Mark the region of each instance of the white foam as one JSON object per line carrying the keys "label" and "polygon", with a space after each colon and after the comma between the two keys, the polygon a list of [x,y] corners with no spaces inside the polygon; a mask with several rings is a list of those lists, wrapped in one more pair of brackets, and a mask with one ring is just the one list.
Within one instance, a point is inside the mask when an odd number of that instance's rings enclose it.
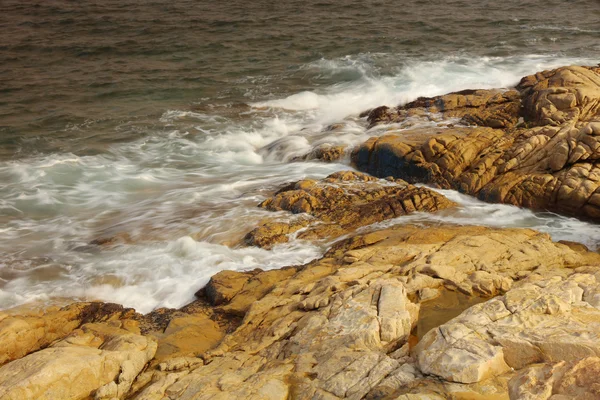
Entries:
{"label": "white foam", "polygon": [[550,234],[554,241],[565,240],[578,242],[584,244],[593,250],[600,248],[600,226],[573,218],[563,216],[548,212],[534,212],[530,210],[510,205],[486,203],[473,197],[462,194],[452,190],[446,190],[431,188],[459,204],[458,209],[452,209],[431,214],[427,213],[418,213],[377,224],[380,228],[399,224],[431,222],[465,225],[477,225],[502,228],[501,227],[529,228]]}
{"label": "white foam", "polygon": [[[319,256],[323,250],[307,243],[298,242],[291,244],[278,246],[270,251],[253,247],[236,249],[205,242],[197,242],[187,236],[159,246],[138,246],[124,253],[119,250],[103,253],[102,256],[74,267],[64,279],[50,281],[40,285],[33,285],[31,279],[23,278],[12,280],[0,292],[0,298],[4,307],[26,302],[47,299],[49,294],[53,296],[92,299],[118,303],[133,307],[140,312],[146,313],[157,307],[179,308],[193,300],[195,292],[206,284],[212,275],[224,269],[243,271],[258,268],[266,270],[296,264],[303,264]],[[122,283],[115,286],[102,281],[111,276],[113,281]]]}
{"label": "white foam", "polygon": [[[193,293],[208,281],[210,276],[223,269],[277,268],[288,264],[300,264],[320,255],[323,248],[296,241],[269,251],[236,247],[240,239],[263,219],[274,215],[255,206],[279,185],[307,177],[318,179],[336,171],[347,169],[348,165],[308,162],[286,163],[317,145],[358,144],[370,136],[384,134],[387,126],[368,130],[358,114],[364,110],[384,104],[392,106],[424,96],[432,96],[463,89],[513,86],[524,75],[565,64],[590,64],[598,61],[562,57],[554,55],[500,58],[459,56],[433,60],[407,60],[399,54],[366,54],[319,61],[301,67],[308,72],[337,81],[332,85],[271,100],[253,99],[252,109],[240,108],[240,113],[233,112],[168,110],[159,118],[162,128],[134,142],[112,145],[105,154],[83,156],[56,154],[0,163],[0,209],[3,225],[0,231],[0,250],[8,260],[46,257],[70,270],[67,274],[45,279],[34,270],[24,270],[8,280],[0,290],[0,307],[4,308],[30,301],[58,296],[119,302],[145,312],[159,306],[178,307],[193,299]],[[549,232],[553,237],[579,241],[595,247],[599,236],[595,226],[559,216],[535,214],[509,206],[491,205],[458,196],[463,208],[459,213],[409,216],[404,221],[434,220],[465,224],[489,224],[495,226],[525,226]],[[85,247],[91,240],[123,233],[130,234],[133,243],[109,249],[90,249]],[[328,124],[342,122],[343,127],[327,130]],[[102,281],[101,277],[114,277],[116,282]]]}

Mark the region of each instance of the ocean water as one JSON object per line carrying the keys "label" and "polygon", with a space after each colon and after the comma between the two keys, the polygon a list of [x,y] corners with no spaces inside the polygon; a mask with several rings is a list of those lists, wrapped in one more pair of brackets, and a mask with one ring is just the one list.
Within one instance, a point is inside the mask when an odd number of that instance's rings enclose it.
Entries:
{"label": "ocean water", "polygon": [[[383,130],[368,130],[359,112],[382,104],[395,105],[426,96],[470,88],[510,87],[526,74],[563,65],[597,65],[600,61],[600,7],[597,0],[557,1],[447,1],[443,2],[374,0],[217,2],[184,0],[39,1],[2,0],[0,8],[0,309],[35,301],[49,302],[61,299],[97,299],[116,302],[147,312],[156,307],[180,307],[193,299],[193,293],[222,269],[274,268],[303,263],[320,256],[329,244],[295,241],[268,251],[239,245],[243,235],[265,219],[276,215],[255,206],[282,184],[307,177],[318,178],[349,167],[348,163],[289,162],[319,144],[358,144]],[[462,205],[452,214],[410,216],[392,223],[438,222],[532,227],[550,233],[553,238],[580,241],[595,249],[600,241],[598,226],[548,213],[536,213],[510,206],[486,204],[454,192],[444,192]],[[90,246],[91,240],[116,236],[122,240],[116,246]]]}

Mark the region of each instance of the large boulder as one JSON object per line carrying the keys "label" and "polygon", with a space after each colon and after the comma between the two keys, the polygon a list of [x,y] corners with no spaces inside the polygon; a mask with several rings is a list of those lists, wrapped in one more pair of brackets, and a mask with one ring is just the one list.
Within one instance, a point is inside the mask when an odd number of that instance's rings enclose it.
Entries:
{"label": "large boulder", "polygon": [[[476,196],[485,201],[507,203],[539,210],[548,210],[595,220],[600,219],[600,122],[600,68],[582,67],[564,67],[523,78],[516,90],[505,92],[506,101],[490,101],[491,93],[478,91],[458,93],[431,99],[422,99],[404,106],[402,110],[413,107],[434,112],[444,111],[445,116],[462,116],[462,121],[478,126],[474,128],[455,126],[443,129],[422,129],[419,135],[401,133],[372,138],[352,152],[353,161],[359,169],[381,177],[393,176],[412,182],[426,182]],[[404,118],[398,110],[390,109],[397,117],[377,117],[373,123]],[[498,104],[511,106],[499,112],[496,108]],[[517,118],[521,118],[522,124],[514,124]],[[492,124],[492,114],[498,118]],[[521,104],[520,108],[512,105]]]}

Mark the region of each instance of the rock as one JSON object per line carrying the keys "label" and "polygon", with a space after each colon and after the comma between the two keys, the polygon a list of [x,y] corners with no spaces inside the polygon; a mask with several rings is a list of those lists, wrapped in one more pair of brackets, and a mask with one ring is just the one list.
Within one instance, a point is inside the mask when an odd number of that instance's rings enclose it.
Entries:
{"label": "rock", "polygon": [[500,375],[510,368],[519,369],[531,364],[540,362],[575,361],[588,357],[600,356],[600,310],[586,300],[595,298],[590,294],[600,289],[600,271],[593,269],[594,274],[576,273],[564,278],[552,276],[541,279],[527,279],[519,283],[504,295],[474,306],[449,322],[428,333],[418,345],[416,351],[419,367],[423,373],[436,375],[450,381],[466,383],[478,382],[492,375]]}
{"label": "rock", "polygon": [[[407,109],[420,108],[441,112],[446,116],[462,116],[463,122],[476,123],[477,128],[452,127],[441,130],[437,129],[422,130],[418,136],[402,133],[372,138],[353,151],[352,158],[358,169],[380,177],[392,176],[411,182],[424,182],[470,194],[488,202],[499,202],[541,210],[548,210],[594,220],[600,219],[600,167],[597,163],[600,153],[600,68],[564,67],[523,78],[516,91],[493,94],[489,91],[460,92],[438,98],[417,100],[394,111],[398,115]],[[515,118],[520,117],[517,104],[523,103],[524,127],[516,127]],[[498,113],[497,106],[509,107]]]}
{"label": "rock", "polygon": [[600,67],[585,67],[571,66],[537,73],[523,78],[517,87],[521,93],[523,100],[524,115],[527,120],[538,126],[547,125],[559,126],[565,122],[572,121],[581,123],[590,122],[600,122],[600,117],[598,112],[600,105]]}
{"label": "rock", "polygon": [[336,145],[336,146],[324,144],[316,147],[309,153],[301,157],[291,160],[294,161],[317,160],[325,162],[331,162],[338,161],[342,159],[349,153],[347,150],[349,146],[343,145]]}
{"label": "rock", "polygon": [[133,309],[128,309],[116,304],[94,302],[90,303],[76,303],[60,308],[51,307],[38,312],[34,312],[18,315],[12,315],[8,312],[0,312],[0,365],[22,357],[32,352],[48,346],[54,341],[62,339],[84,323],[106,321],[120,319],[131,318],[136,315]]}
{"label": "rock", "polygon": [[525,368],[508,382],[510,399],[518,400],[541,400],[550,399],[563,400],[572,399],[583,400],[600,398],[600,382],[598,378],[600,374],[600,357],[588,357],[577,361],[540,364]]}
{"label": "rock", "polygon": [[[430,365],[431,373],[450,374],[457,380],[480,381],[468,384],[447,382],[421,373],[423,349],[414,360],[410,354],[410,334],[419,320],[420,306],[414,301],[425,288],[444,292],[450,289],[477,292],[483,281],[489,293],[503,293],[510,287],[519,288],[527,282],[537,282],[536,286],[562,283],[561,291],[574,310],[577,292],[570,282],[587,282],[580,298],[596,299],[596,290],[591,278],[584,280],[578,276],[586,273],[586,264],[600,264],[600,254],[573,250],[569,247],[552,242],[546,234],[524,229],[499,229],[454,226],[434,227],[398,226],[393,228],[354,236],[334,244],[322,259],[286,271],[284,275],[260,276],[273,271],[223,274],[213,280],[214,298],[228,298],[217,309],[225,309],[236,302],[236,297],[243,295],[243,320],[236,330],[226,336],[218,346],[202,355],[205,364],[175,370],[153,375],[140,389],[138,399],[172,398],[325,399],[398,398],[447,398],[448,393],[456,394],[456,398],[495,399],[506,398],[508,380],[514,374],[509,367],[515,362],[503,360],[517,348],[480,339],[460,348],[474,360],[458,353],[445,358],[438,356],[445,347],[426,337],[431,346],[417,345],[431,350],[430,358],[445,361],[436,369]],[[477,323],[498,331],[502,325],[493,325],[491,318],[510,326],[510,312],[507,307],[495,309],[496,299],[476,305],[432,332],[442,329],[458,341],[460,332],[470,333]],[[537,314],[544,318],[562,313],[561,303],[548,301],[544,309],[556,314]],[[521,295],[512,288],[505,295],[512,310],[514,301],[531,297]],[[468,318],[456,334],[447,326],[460,325],[461,318]],[[547,331],[548,342],[552,342],[555,332]],[[569,345],[559,337],[560,346]],[[459,369],[458,361],[469,367]],[[442,273],[446,269],[454,272],[449,275]],[[545,335],[543,329],[537,329],[538,334]],[[512,330],[503,336],[507,341]],[[249,300],[255,289],[258,293]]]}
{"label": "rock", "polygon": [[[410,398],[506,399],[509,380],[518,375],[512,369],[526,369],[539,364],[576,363],[587,357],[597,357],[600,352],[600,270],[600,254],[551,241],[549,235],[526,229],[497,229],[467,226],[417,226],[405,225],[351,236],[333,244],[322,258],[304,265],[269,271],[223,272],[213,277],[209,286],[198,292],[198,300],[179,310],[159,309],[145,316],[133,315],[134,320],[109,317],[98,323],[84,323],[62,339],[0,368],[0,399],[88,398],[153,400],[164,399],[341,399]],[[564,395],[590,392],[594,364],[584,365],[564,382]],[[442,308],[447,319],[427,323],[428,331],[415,347],[421,319],[452,294],[456,296],[456,307]],[[469,294],[498,296],[480,303],[471,306]],[[457,306],[466,311],[448,321]],[[429,296],[436,298],[420,305],[417,299]],[[526,382],[517,385],[526,391],[533,386]],[[102,314],[96,306],[95,319]]]}
{"label": "rock", "polygon": [[382,181],[364,174],[350,171],[345,171],[332,174],[322,181],[304,180],[284,188],[259,205],[271,211],[290,211],[295,214],[309,214],[314,217],[297,219],[291,222],[278,222],[266,224],[255,229],[246,236],[246,243],[268,248],[288,240],[288,233],[297,232],[297,237],[303,239],[315,239],[336,237],[363,226],[404,215],[417,211],[432,212],[456,205],[440,194],[426,188],[412,186],[401,180]]}
{"label": "rock", "polygon": [[375,109],[370,112],[367,119],[371,126],[383,123],[401,122],[409,116],[440,113],[443,119],[460,118],[463,123],[496,128],[511,128],[517,123],[521,104],[520,94],[515,90],[508,91],[496,90],[464,90],[459,92],[431,98],[420,98],[403,106],[392,109],[384,106]]}
{"label": "rock", "polygon": [[270,249],[277,244],[288,242],[290,233],[292,234],[306,227],[310,224],[309,220],[303,218],[301,219],[297,219],[287,222],[268,222],[256,228],[244,237],[245,242],[249,245]]}
{"label": "rock", "polygon": [[209,282],[203,290],[211,304],[217,306],[229,302],[235,295],[241,291],[246,283],[254,276],[263,271],[259,269],[254,269],[256,270],[246,272],[228,271],[222,271],[212,276]]}
{"label": "rock", "polygon": [[193,356],[202,354],[216,346],[223,339],[225,332],[219,324],[211,319],[209,315],[199,314],[192,315],[186,314],[173,317],[163,333],[154,335],[158,341],[158,347],[155,356],[154,362],[160,362],[168,359],[186,356]]}
{"label": "rock", "polygon": [[125,325],[115,320],[113,324],[85,324],[66,338],[44,349],[7,364],[0,368],[0,398],[8,400],[43,399],[87,399],[92,396],[96,399],[121,399],[125,397],[137,375],[153,357],[156,350],[156,342],[135,332],[136,326]]}

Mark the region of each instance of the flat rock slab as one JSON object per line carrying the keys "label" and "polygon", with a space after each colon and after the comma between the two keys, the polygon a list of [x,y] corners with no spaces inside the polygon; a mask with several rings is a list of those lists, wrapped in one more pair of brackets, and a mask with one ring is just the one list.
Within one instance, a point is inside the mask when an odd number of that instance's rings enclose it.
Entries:
{"label": "flat rock slab", "polygon": [[150,338],[140,335],[136,323],[131,322],[124,324],[114,320],[114,324],[86,324],[74,331],[64,339],[55,343],[51,346],[9,363],[0,368],[0,400],[23,400],[88,399],[92,397],[97,400],[120,399],[124,398],[139,373],[153,357],[157,348],[156,342]]}

